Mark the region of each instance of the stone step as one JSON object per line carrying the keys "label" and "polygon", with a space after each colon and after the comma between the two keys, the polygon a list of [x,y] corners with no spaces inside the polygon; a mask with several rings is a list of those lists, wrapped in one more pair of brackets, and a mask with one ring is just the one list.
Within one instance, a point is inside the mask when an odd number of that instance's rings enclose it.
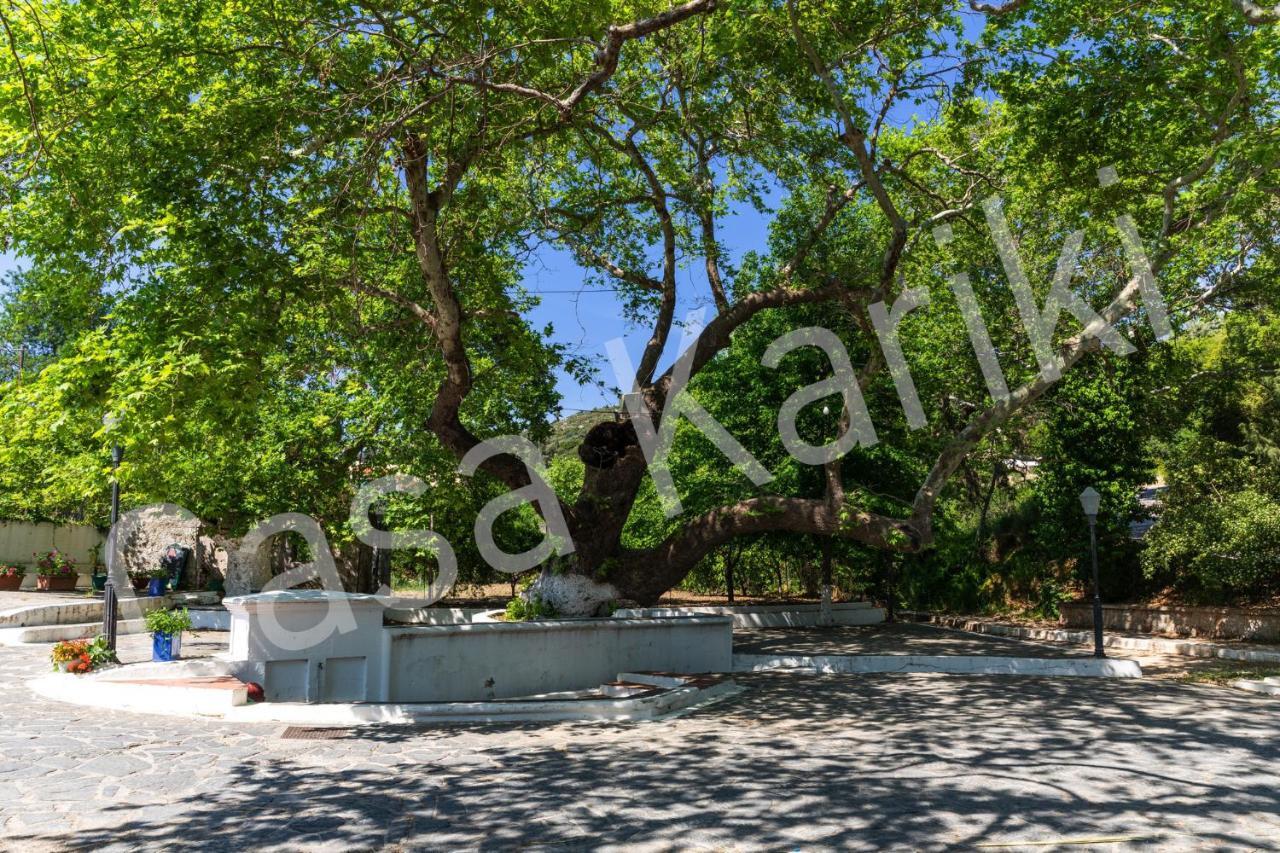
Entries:
{"label": "stone step", "polygon": [[[0,629],[58,625],[80,625],[103,620],[103,602],[101,598],[86,598],[78,600],[62,599],[0,611]],[[128,612],[125,608],[138,607],[143,614],[155,609],[204,605],[216,605],[219,600],[216,593],[204,592],[197,593],[179,592],[156,597],[138,595],[131,600],[121,599],[122,612]]]}
{"label": "stone step", "polygon": [[651,688],[673,689],[685,686],[692,677],[680,674],[656,673],[644,672],[638,673],[624,672],[618,674],[618,681],[647,686]]}
{"label": "stone step", "polygon": [[[79,625],[101,621],[103,617],[103,603],[101,599],[92,600],[87,599],[82,601],[63,601],[54,603],[28,606],[0,612],[0,628],[23,628],[49,626]],[[157,609],[167,609],[170,605],[168,597],[152,597],[137,598],[135,604],[144,613]]]}
{"label": "stone step", "polygon": [[612,698],[623,698],[651,692],[658,689],[653,685],[621,680],[601,684],[598,694]]}
{"label": "stone step", "polygon": [[177,660],[161,662],[149,661],[105,668],[95,673],[93,677],[94,681],[143,680],[159,679],[166,680],[231,676],[233,668],[229,662],[217,656],[197,658],[181,658]]}
{"label": "stone step", "polygon": [[1231,686],[1241,690],[1267,695],[1280,696],[1280,679],[1270,679],[1260,680],[1238,680],[1231,682]]}
{"label": "stone step", "polygon": [[225,716],[231,709],[247,704],[247,685],[231,676],[215,675],[174,678],[141,678],[137,679],[105,678],[56,673],[37,680],[32,686],[39,694],[58,700],[96,707],[174,715],[194,715]]}
{"label": "stone step", "polygon": [[429,725],[458,722],[472,723],[582,720],[608,720],[629,721],[657,719],[741,692],[740,688],[730,679],[718,678],[703,686],[698,676],[698,683],[665,689],[655,689],[629,697],[569,698],[562,700],[532,699],[445,703],[353,703],[313,704],[289,702],[266,702],[228,709],[223,718],[240,722],[282,722],[295,725],[328,726],[346,726],[376,724],[400,725],[405,724]]}
{"label": "stone step", "polygon": [[[91,639],[102,632],[102,623],[98,621],[78,624],[65,624],[43,625],[0,629],[0,645],[57,643],[64,640]],[[117,634],[138,634],[147,632],[144,619],[121,619],[118,623]]]}

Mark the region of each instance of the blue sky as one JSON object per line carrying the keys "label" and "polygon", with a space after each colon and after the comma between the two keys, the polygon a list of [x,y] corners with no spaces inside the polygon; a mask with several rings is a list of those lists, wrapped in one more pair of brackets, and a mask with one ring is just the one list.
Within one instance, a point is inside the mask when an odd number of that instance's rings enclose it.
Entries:
{"label": "blue sky", "polygon": [[[586,273],[567,252],[545,249],[538,253],[525,271],[524,284],[532,292],[539,294],[543,302],[527,315],[537,329],[550,322],[555,330],[554,340],[571,348],[574,355],[594,360],[600,368],[600,377],[609,387],[614,385],[614,375],[606,357],[605,344],[615,338],[624,338],[633,362],[637,361],[651,333],[651,326],[631,326],[619,315],[617,295],[607,290],[586,285]],[[718,223],[728,262],[733,263],[749,250],[763,250],[767,238],[768,220],[748,205],[740,205]],[[680,269],[678,275],[676,321],[680,324],[690,311],[706,307],[708,320],[714,310],[710,288],[700,258],[694,258],[695,263]],[[585,409],[616,405],[618,401],[614,390],[580,385],[572,378],[562,373],[557,383],[566,416]],[[676,357],[681,338],[678,330],[673,330],[661,367],[665,368]]]}

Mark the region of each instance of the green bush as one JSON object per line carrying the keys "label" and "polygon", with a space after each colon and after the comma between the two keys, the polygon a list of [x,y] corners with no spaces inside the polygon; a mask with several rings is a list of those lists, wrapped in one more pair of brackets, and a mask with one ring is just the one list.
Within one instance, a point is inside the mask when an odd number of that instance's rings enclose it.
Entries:
{"label": "green bush", "polygon": [[1149,531],[1143,565],[1148,577],[1172,578],[1183,590],[1208,603],[1231,603],[1263,598],[1280,590],[1280,501],[1252,489],[1218,495],[1179,495],[1169,501],[1159,522]]}
{"label": "green bush", "polygon": [[555,618],[559,615],[554,607],[539,596],[535,594],[526,599],[518,595],[509,601],[505,610],[505,617],[507,621],[529,621]]}
{"label": "green bush", "polygon": [[159,633],[175,635],[192,628],[192,623],[188,610],[185,608],[181,610],[152,610],[145,615],[145,622],[147,630],[152,633]]}

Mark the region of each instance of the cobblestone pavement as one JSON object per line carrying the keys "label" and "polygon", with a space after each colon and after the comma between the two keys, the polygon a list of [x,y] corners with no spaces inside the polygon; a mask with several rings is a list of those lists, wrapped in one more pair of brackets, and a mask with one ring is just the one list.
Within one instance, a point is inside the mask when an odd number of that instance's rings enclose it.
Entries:
{"label": "cobblestone pavement", "polygon": [[709,849],[964,849],[984,845],[1051,850],[1054,843],[1091,841],[1116,848],[1199,849],[1280,849],[1280,700],[1166,681],[898,675],[842,676],[769,673],[738,677],[745,693],[678,719],[638,724],[577,724],[385,728],[348,732],[333,740],[282,739],[282,726],[247,726],[95,710],[54,703],[29,694],[23,683],[47,666],[47,647],[0,648],[0,846],[15,851],[102,849],[114,850]]}

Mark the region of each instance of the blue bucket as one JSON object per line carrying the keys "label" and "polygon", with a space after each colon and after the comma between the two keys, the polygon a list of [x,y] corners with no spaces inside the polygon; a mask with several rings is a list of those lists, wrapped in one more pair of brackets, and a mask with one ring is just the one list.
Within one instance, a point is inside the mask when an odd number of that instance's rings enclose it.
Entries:
{"label": "blue bucket", "polygon": [[151,597],[158,597],[164,595],[166,588],[167,578],[150,578],[148,585],[148,595]]}
{"label": "blue bucket", "polygon": [[166,662],[179,659],[180,653],[181,634],[175,634],[156,632],[152,634],[153,640],[153,661],[160,662]]}

